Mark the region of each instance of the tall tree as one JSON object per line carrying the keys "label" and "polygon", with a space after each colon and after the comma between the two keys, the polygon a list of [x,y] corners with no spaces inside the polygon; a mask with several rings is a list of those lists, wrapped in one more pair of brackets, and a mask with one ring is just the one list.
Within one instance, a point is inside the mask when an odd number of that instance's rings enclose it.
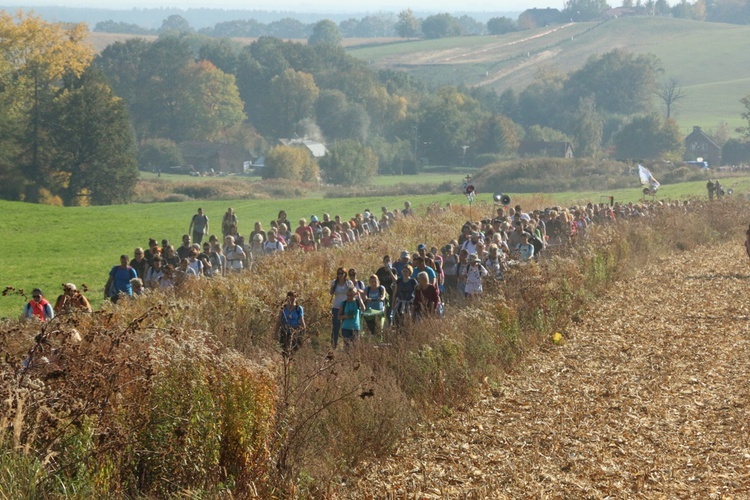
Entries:
{"label": "tall tree", "polygon": [[348,139],[366,140],[370,121],[368,115],[363,106],[357,103],[351,104],[343,93],[337,90],[322,90],[316,104],[316,122],[321,128],[327,140],[332,141]]}
{"label": "tall tree", "polygon": [[340,46],[342,41],[342,35],[337,25],[332,20],[325,19],[316,23],[313,28],[313,32],[308,39],[308,44],[312,46],[319,45],[323,45]]}
{"label": "tall tree", "polygon": [[651,54],[635,55],[619,48],[599,56],[591,56],[583,67],[571,74],[565,85],[569,108],[575,109],[582,98],[595,95],[597,108],[607,113],[628,114],[649,111],[656,82],[657,75],[663,71],[659,60]]}
{"label": "tall tree", "polygon": [[94,204],[98,205],[128,202],[138,178],[135,141],[126,107],[122,99],[115,96],[98,69],[90,69],[81,76],[67,79],[65,86],[54,102],[53,111],[58,118],[56,127],[51,131],[49,139],[54,146],[54,158],[53,163],[55,170],[67,180],[60,194],[66,204]]}
{"label": "tall tree", "polygon": [[583,156],[588,157],[597,155],[601,149],[602,142],[603,120],[597,111],[595,101],[592,95],[586,98],[582,98],[574,115],[572,127],[577,156]]}
{"label": "tall tree", "polygon": [[189,23],[185,18],[179,15],[175,14],[170,16],[163,20],[162,24],[158,31],[160,33],[188,33],[192,31],[192,29]]}
{"label": "tall tree", "polygon": [[478,154],[482,154],[513,153],[518,149],[519,143],[518,133],[516,129],[516,125],[509,119],[501,115],[493,115],[479,124],[477,128],[476,137],[476,141],[473,149]]}
{"label": "tall tree", "polygon": [[331,146],[329,153],[320,160],[320,167],[323,178],[329,183],[350,186],[357,184],[368,183],[377,174],[378,166],[378,158],[372,149],[354,140],[346,140],[337,142]]}
{"label": "tall tree", "polygon": [[741,99],[740,102],[743,106],[744,110],[741,114],[741,118],[747,122],[747,127],[739,127],[735,130],[743,135],[745,139],[750,139],[750,94]]}
{"label": "tall tree", "polygon": [[182,122],[181,109],[184,104],[180,97],[185,93],[186,82],[183,71],[193,60],[193,55],[187,40],[174,36],[165,36],[152,43],[142,57],[136,86],[137,90],[136,100],[130,108],[136,127],[137,136],[140,140],[151,137],[167,138],[180,142],[187,138],[184,132],[188,127]]}
{"label": "tall tree", "polygon": [[417,37],[420,29],[420,23],[411,9],[407,9],[400,12],[395,27],[396,31],[400,37],[409,39]]}
{"label": "tall tree", "polygon": [[226,39],[211,39],[206,41],[200,46],[198,54],[198,60],[207,60],[223,72],[235,75],[237,74],[239,61],[239,55],[242,48],[242,45],[235,41]]}
{"label": "tall tree", "polygon": [[634,118],[631,123],[623,127],[613,138],[618,157],[622,159],[680,159],[684,146],[683,141],[676,123],[672,120],[664,120],[654,114]]}
{"label": "tall tree", "polygon": [[142,96],[142,89],[138,86],[147,79],[141,75],[144,70],[144,58],[146,58],[152,43],[142,38],[131,38],[123,42],[116,42],[106,47],[94,60],[94,64],[101,69],[115,93],[126,101],[128,105],[132,108]]}
{"label": "tall tree", "polygon": [[487,21],[487,30],[490,34],[495,35],[501,35],[507,33],[513,32],[518,30],[516,23],[511,19],[507,17],[493,17]]}
{"label": "tall tree", "polygon": [[682,87],[680,87],[676,79],[670,78],[668,81],[661,84],[656,88],[655,93],[664,103],[666,108],[666,117],[667,119],[671,118],[673,105],[686,97],[686,93]]}
{"label": "tall tree", "polygon": [[16,158],[18,154],[18,127],[10,118],[6,107],[0,104],[0,198],[4,199],[17,200],[21,199],[25,190],[26,181],[16,162]]}
{"label": "tall tree", "polygon": [[93,49],[84,43],[88,28],[81,24],[73,26],[46,22],[39,17],[20,12],[14,16],[2,11],[0,15],[0,109],[4,109],[15,130],[20,131],[20,151],[15,163],[28,181],[26,199],[33,201],[38,200],[40,188],[56,188],[58,181],[49,162],[51,154],[46,140],[54,124],[54,114],[49,112],[58,88],[65,76],[80,76],[93,59]]}
{"label": "tall tree", "polygon": [[565,4],[565,8],[563,12],[563,18],[578,22],[594,20],[600,17],[603,11],[609,9],[610,7],[605,0],[567,0]]}
{"label": "tall tree", "polygon": [[186,138],[196,140],[215,140],[226,138],[227,130],[240,124],[245,118],[243,107],[235,81],[235,77],[220,70],[208,61],[202,61],[197,63],[190,63],[182,72],[185,81],[184,92],[180,97],[183,104],[180,107],[179,119],[185,129],[181,135]]}
{"label": "tall tree", "polygon": [[360,20],[356,27],[355,34],[356,37],[365,38],[381,37],[394,36],[393,26],[394,28],[394,23],[390,16],[382,15],[368,15]]}
{"label": "tall tree", "polygon": [[270,82],[270,98],[276,114],[276,130],[278,134],[288,135],[292,133],[296,124],[302,120],[313,115],[314,106],[319,94],[319,90],[311,74],[288,69],[280,75],[275,76]]}
{"label": "tall tree", "polygon": [[463,146],[473,143],[476,125],[487,118],[487,113],[482,110],[477,100],[472,98],[452,87],[447,87],[439,90],[436,95],[432,96],[421,103],[419,123],[415,134],[417,157],[429,157],[432,161],[444,163],[448,162],[460,162],[463,155]]}
{"label": "tall tree", "polygon": [[545,71],[538,74],[534,82],[527,87],[518,96],[518,122],[525,126],[530,126],[536,124],[547,127],[562,129],[564,124],[561,118],[563,104],[564,87],[566,83],[566,76],[554,71]]}
{"label": "tall tree", "polygon": [[461,34],[461,26],[458,19],[447,13],[442,13],[430,16],[429,16],[422,21],[422,30],[426,38],[431,39],[460,36]]}

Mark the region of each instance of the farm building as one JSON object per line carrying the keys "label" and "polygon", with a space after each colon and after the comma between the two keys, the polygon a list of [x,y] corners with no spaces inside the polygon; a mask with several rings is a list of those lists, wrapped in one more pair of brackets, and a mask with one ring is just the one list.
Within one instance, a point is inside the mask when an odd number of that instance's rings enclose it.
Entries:
{"label": "farm building", "polygon": [[700,158],[708,162],[711,167],[722,165],[722,149],[713,139],[703,132],[699,126],[694,126],[692,133],[685,138],[685,144],[686,150],[684,159],[693,161]]}
{"label": "farm building", "polygon": [[278,141],[285,146],[298,146],[306,148],[315,159],[324,157],[328,152],[324,144],[318,141],[297,138],[291,139],[282,138]]}
{"label": "farm building", "polygon": [[242,173],[244,170],[244,162],[249,160],[248,155],[239,147],[233,145],[209,142],[184,142],[179,145],[185,164],[191,166],[195,171],[204,172],[209,171],[231,173]]}

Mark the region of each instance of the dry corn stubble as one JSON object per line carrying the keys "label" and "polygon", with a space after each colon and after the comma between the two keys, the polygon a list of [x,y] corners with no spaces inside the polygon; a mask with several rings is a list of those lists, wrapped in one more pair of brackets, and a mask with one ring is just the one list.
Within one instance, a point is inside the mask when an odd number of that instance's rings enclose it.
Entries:
{"label": "dry corn stubble", "polygon": [[747,433],[750,364],[750,310],[745,299],[750,288],[750,269],[740,242],[735,239],[658,259],[637,272],[633,279],[619,282],[588,309],[581,322],[565,329],[566,343],[531,351],[497,389],[485,390],[477,404],[454,418],[420,426],[392,457],[377,465],[370,464],[357,483],[342,492],[344,497],[416,497],[420,498],[469,497],[515,498],[531,496],[566,498],[618,496],[706,498],[746,496],[750,490],[750,444]]}

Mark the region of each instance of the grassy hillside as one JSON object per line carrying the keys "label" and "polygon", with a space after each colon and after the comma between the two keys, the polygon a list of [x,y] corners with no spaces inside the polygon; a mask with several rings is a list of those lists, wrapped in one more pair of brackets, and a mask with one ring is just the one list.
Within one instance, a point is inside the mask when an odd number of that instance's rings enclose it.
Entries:
{"label": "grassy hillside", "polygon": [[750,92],[750,27],[664,18],[635,17],[615,19],[604,22],[575,23],[497,36],[467,37],[436,40],[401,41],[397,43],[351,50],[351,54],[369,61],[377,68],[387,67],[406,70],[435,85],[460,84],[489,86],[501,91],[510,87],[520,91],[533,80],[541,68],[569,72],[582,66],[589,57],[618,47],[638,53],[653,53],[662,60],[665,78],[676,78],[688,94],[677,106],[676,118],[684,131],[689,132],[694,124],[712,129],[723,119],[733,129],[741,124],[739,99]]}
{"label": "grassy hillside", "polygon": [[[187,232],[190,219],[200,205],[211,219],[211,233],[220,233],[220,220],[227,207],[232,206],[238,215],[241,233],[248,234],[256,220],[263,222],[265,229],[281,208],[285,209],[291,221],[327,212],[348,217],[369,208],[378,213],[381,206],[401,208],[406,197],[383,197],[326,199],[250,200],[139,204],[102,207],[55,207],[17,202],[0,201],[0,211],[5,215],[0,220],[0,232],[4,237],[8,251],[3,263],[0,284],[1,289],[10,286],[27,290],[40,286],[53,301],[65,281],[88,285],[93,290],[88,294],[95,308],[102,299],[102,289],[111,266],[116,265],[120,254],[125,253],[131,255],[136,246],[146,247],[149,238],[168,238],[175,246],[179,246],[181,235]],[[570,192],[540,195],[518,195],[510,193],[513,203],[531,207],[578,204],[589,201],[601,202],[604,196],[615,196],[615,200],[637,202],[641,196],[639,187],[603,192]],[[659,199],[705,196],[705,182],[692,182],[661,187]],[[458,193],[407,197],[422,212],[430,203],[467,205],[467,199]],[[0,318],[18,316],[25,301],[17,295],[0,296]],[[476,220],[493,212],[491,194],[478,186],[479,193],[475,202],[473,216]],[[723,180],[724,187],[732,187],[738,196],[750,191],[750,176]]]}
{"label": "grassy hillside", "polygon": [[[522,89],[531,82],[541,69],[550,69],[568,73],[581,67],[589,57],[618,47],[638,53],[652,53],[661,59],[665,70],[664,78],[676,78],[685,89],[687,97],[676,106],[675,117],[684,133],[689,133],[696,124],[708,129],[715,128],[721,120],[727,122],[732,130],[741,124],[739,99],[750,93],[750,53],[747,42],[750,38],[750,26],[731,25],[665,18],[635,17],[608,20],[604,22],[571,23],[497,36],[462,37],[433,40],[345,39],[351,54],[371,63],[374,68],[390,68],[408,71],[435,86],[460,84],[488,86],[501,91],[507,88]],[[98,52],[108,45],[135,36],[91,32],[89,40]],[[250,43],[254,39],[240,39],[241,43]]]}

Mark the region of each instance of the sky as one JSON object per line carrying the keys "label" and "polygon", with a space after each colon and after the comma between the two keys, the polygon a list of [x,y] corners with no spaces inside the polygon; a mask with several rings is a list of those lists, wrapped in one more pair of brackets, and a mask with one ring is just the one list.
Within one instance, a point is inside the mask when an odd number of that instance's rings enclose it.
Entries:
{"label": "sky", "polygon": [[169,7],[188,8],[215,8],[271,11],[284,10],[306,13],[311,12],[398,12],[407,8],[422,12],[483,12],[520,11],[534,7],[551,7],[562,8],[564,0],[463,0],[459,2],[447,0],[374,0],[363,2],[348,0],[275,0],[271,2],[247,0],[109,0],[105,2],[94,0],[0,0],[0,6],[5,5],[47,6],[88,7],[120,9]]}

